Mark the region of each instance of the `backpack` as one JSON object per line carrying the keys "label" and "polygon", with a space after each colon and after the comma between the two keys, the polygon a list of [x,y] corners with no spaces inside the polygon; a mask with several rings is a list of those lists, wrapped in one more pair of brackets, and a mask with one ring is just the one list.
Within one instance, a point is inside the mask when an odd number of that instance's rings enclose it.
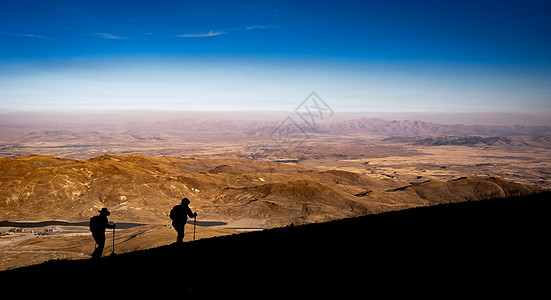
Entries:
{"label": "backpack", "polygon": [[99,216],[92,216],[89,223],[90,231],[92,231],[93,232],[98,230],[98,220]]}
{"label": "backpack", "polygon": [[187,220],[187,216],[186,211],[184,206],[180,205],[175,205],[171,210],[169,216],[171,220],[178,222],[184,222]]}
{"label": "backpack", "polygon": [[175,206],[171,209],[169,216],[171,220],[175,220],[178,216],[177,217],[178,212],[178,208],[179,207]]}

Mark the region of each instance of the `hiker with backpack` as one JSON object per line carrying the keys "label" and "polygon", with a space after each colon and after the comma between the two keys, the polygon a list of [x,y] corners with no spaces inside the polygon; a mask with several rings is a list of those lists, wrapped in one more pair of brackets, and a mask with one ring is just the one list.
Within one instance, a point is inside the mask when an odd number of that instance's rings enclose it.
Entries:
{"label": "hiker with backpack", "polygon": [[180,204],[173,207],[170,212],[170,219],[172,220],[172,224],[174,228],[178,234],[176,243],[183,243],[185,226],[188,216],[191,218],[195,218],[197,216],[197,212],[193,213],[189,207],[190,201],[188,198],[183,198]]}
{"label": "hiker with backpack", "polygon": [[92,259],[100,259],[105,245],[105,239],[106,241],[105,232],[106,228],[115,229],[116,225],[115,224],[111,225],[108,222],[107,216],[111,214],[106,208],[102,208],[102,210],[98,211],[99,215],[95,216],[90,219],[90,224],[89,224],[92,235],[97,245],[97,247],[91,255]]}

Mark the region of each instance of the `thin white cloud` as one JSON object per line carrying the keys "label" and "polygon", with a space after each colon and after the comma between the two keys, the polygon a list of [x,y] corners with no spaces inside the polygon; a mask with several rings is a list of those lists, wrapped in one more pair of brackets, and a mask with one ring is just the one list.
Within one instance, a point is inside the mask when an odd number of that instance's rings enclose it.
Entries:
{"label": "thin white cloud", "polygon": [[51,40],[55,40],[55,38],[45,36],[34,34],[24,33],[20,33],[8,32],[0,31],[0,34],[5,35],[16,36],[25,37],[42,39]]}
{"label": "thin white cloud", "polygon": [[208,37],[222,35],[231,34],[237,32],[241,32],[245,30],[260,30],[267,29],[278,28],[277,26],[269,25],[252,25],[239,29],[235,29],[227,31],[216,31],[210,30],[209,32],[205,33],[189,34],[185,34],[175,35],[176,37],[191,38],[195,38]]}
{"label": "thin white cloud", "polygon": [[247,25],[246,30],[265,29],[269,29],[276,28],[278,27],[271,25],[255,25],[253,26],[248,26]]}
{"label": "thin white cloud", "polygon": [[124,39],[121,37],[117,36],[107,33],[96,33],[95,35],[102,38],[109,39]]}
{"label": "thin white cloud", "polygon": [[222,35],[227,34],[224,32],[222,32],[210,30],[208,33],[189,34],[186,34],[176,35],[176,37],[192,38],[201,37],[208,37]]}

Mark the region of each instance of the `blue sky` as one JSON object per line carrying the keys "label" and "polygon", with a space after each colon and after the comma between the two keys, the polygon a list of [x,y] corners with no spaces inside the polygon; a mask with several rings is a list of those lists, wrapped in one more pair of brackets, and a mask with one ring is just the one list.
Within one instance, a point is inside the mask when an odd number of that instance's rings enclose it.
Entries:
{"label": "blue sky", "polygon": [[292,110],[312,91],[316,91],[335,111],[428,112],[509,112],[551,114],[551,5],[549,1],[248,1],[72,1],[0,0],[0,110],[156,110]]}

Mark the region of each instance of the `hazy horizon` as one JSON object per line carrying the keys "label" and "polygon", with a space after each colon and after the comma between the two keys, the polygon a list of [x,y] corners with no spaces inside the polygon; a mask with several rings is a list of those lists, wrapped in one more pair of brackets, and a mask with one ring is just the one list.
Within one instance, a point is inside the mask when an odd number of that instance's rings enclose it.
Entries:
{"label": "hazy horizon", "polygon": [[[50,125],[54,128],[64,128],[64,125],[78,124],[93,125],[113,125],[137,122],[151,123],[186,119],[211,120],[258,121],[282,121],[289,116],[297,118],[294,110],[286,111],[169,111],[157,110],[153,111],[139,110],[119,110],[97,111],[55,111],[50,112],[20,111],[0,112],[0,126],[7,127],[30,127],[44,125]],[[547,115],[537,114],[507,113],[427,113],[419,112],[415,113],[409,112],[337,112],[330,117],[319,121],[323,123],[330,123],[367,118],[374,118],[388,120],[416,120],[435,123],[446,124],[508,126],[513,125],[536,126],[551,126],[551,117]]]}

